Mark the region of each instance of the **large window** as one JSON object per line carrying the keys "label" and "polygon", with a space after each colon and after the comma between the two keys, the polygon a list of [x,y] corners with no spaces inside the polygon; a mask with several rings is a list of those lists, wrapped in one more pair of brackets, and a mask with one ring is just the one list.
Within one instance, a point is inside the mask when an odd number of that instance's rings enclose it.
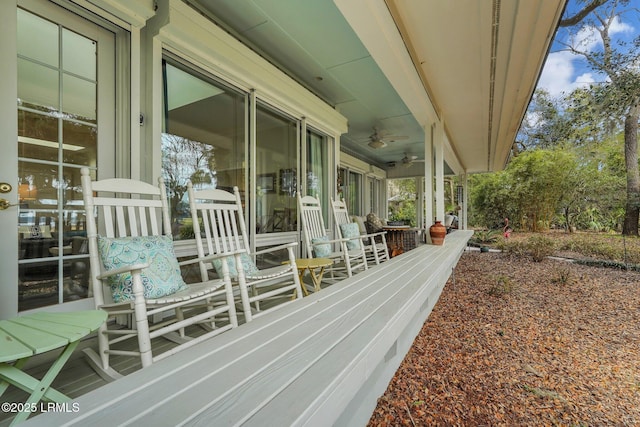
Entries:
{"label": "large window", "polygon": [[162,139],[162,170],[170,201],[173,234],[175,239],[192,239],[193,233],[186,191],[188,181],[201,188],[220,188],[231,191],[235,185],[240,189],[247,219],[247,226],[251,241],[259,247],[278,243],[279,239],[291,240],[291,236],[275,236],[274,233],[297,232],[297,192],[302,188],[309,194],[319,197],[326,212],[329,208],[330,189],[328,176],[331,170],[329,163],[330,149],[327,136],[309,128],[302,135],[303,121],[269,105],[252,94],[235,89],[202,72],[195,72],[174,58],[167,57],[163,63],[164,83],[164,119]]}
{"label": "large window", "polygon": [[363,215],[362,210],[362,202],[361,204],[363,188],[363,175],[359,173],[343,168],[340,168],[338,172],[339,198],[344,198],[348,208],[350,215]]}
{"label": "large window", "polygon": [[240,189],[244,201],[245,179],[245,136],[246,96],[209,78],[191,73],[176,63],[164,61],[163,65],[164,79],[164,130],[162,136],[162,169],[170,203],[174,239],[188,239],[193,237],[193,230],[191,222],[186,191],[189,179],[198,188],[221,188],[232,192],[235,185]]}
{"label": "large window", "polygon": [[296,231],[297,205],[296,197],[298,186],[297,150],[299,138],[299,122],[262,104],[258,104],[256,108],[256,145],[255,149],[256,163],[256,214],[255,225],[257,233],[268,233],[292,231]]}

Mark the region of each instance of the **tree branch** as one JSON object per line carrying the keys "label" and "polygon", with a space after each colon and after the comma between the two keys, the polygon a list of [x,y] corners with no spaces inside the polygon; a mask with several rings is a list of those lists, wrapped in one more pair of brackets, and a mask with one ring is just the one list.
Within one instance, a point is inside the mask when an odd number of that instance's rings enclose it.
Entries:
{"label": "tree branch", "polygon": [[607,0],[593,0],[574,15],[561,20],[558,27],[569,27],[575,25],[581,21],[590,13],[598,7],[601,6],[607,2]]}

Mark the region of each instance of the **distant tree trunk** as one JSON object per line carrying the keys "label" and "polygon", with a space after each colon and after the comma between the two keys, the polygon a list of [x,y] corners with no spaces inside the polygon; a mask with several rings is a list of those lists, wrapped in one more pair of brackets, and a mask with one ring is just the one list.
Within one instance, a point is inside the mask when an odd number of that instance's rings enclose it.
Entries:
{"label": "distant tree trunk", "polygon": [[640,117],[640,107],[637,102],[631,108],[625,118],[624,141],[625,139],[625,163],[627,174],[627,198],[623,228],[623,235],[630,235],[639,236],[638,225],[640,217],[640,173],[638,167],[638,144],[637,140],[638,128],[638,121]]}

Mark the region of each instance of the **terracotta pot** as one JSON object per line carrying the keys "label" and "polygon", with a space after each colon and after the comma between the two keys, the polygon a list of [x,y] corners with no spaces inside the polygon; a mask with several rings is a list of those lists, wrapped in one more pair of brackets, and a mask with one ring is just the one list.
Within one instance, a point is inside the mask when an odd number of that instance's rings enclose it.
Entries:
{"label": "terracotta pot", "polygon": [[440,221],[436,221],[429,229],[432,244],[437,245],[443,245],[446,234],[446,228]]}

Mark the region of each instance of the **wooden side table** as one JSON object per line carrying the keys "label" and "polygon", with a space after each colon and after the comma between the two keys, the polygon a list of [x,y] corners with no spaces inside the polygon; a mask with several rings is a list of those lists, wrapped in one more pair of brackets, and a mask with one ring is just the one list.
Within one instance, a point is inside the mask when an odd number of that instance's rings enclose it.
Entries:
{"label": "wooden side table", "polygon": [[[31,394],[24,404],[15,406],[24,410],[18,411],[11,424],[12,426],[26,420],[30,414],[38,409],[38,404],[41,400],[58,403],[70,401],[71,399],[51,387],[53,381],[59,373],[83,337],[98,329],[106,321],[107,313],[101,310],[89,310],[89,311],[50,313],[38,312],[8,320],[0,321],[0,388],[0,397],[11,384]],[[63,347],[64,349],[41,380],[36,379],[21,370],[30,357],[42,353]]]}
{"label": "wooden side table", "polygon": [[303,258],[301,259],[296,259],[296,263],[303,292],[308,296],[308,292],[303,283],[303,278],[305,271],[309,271],[314,287],[314,292],[318,292],[321,288],[320,286],[325,267],[331,266],[334,262],[328,258]]}

